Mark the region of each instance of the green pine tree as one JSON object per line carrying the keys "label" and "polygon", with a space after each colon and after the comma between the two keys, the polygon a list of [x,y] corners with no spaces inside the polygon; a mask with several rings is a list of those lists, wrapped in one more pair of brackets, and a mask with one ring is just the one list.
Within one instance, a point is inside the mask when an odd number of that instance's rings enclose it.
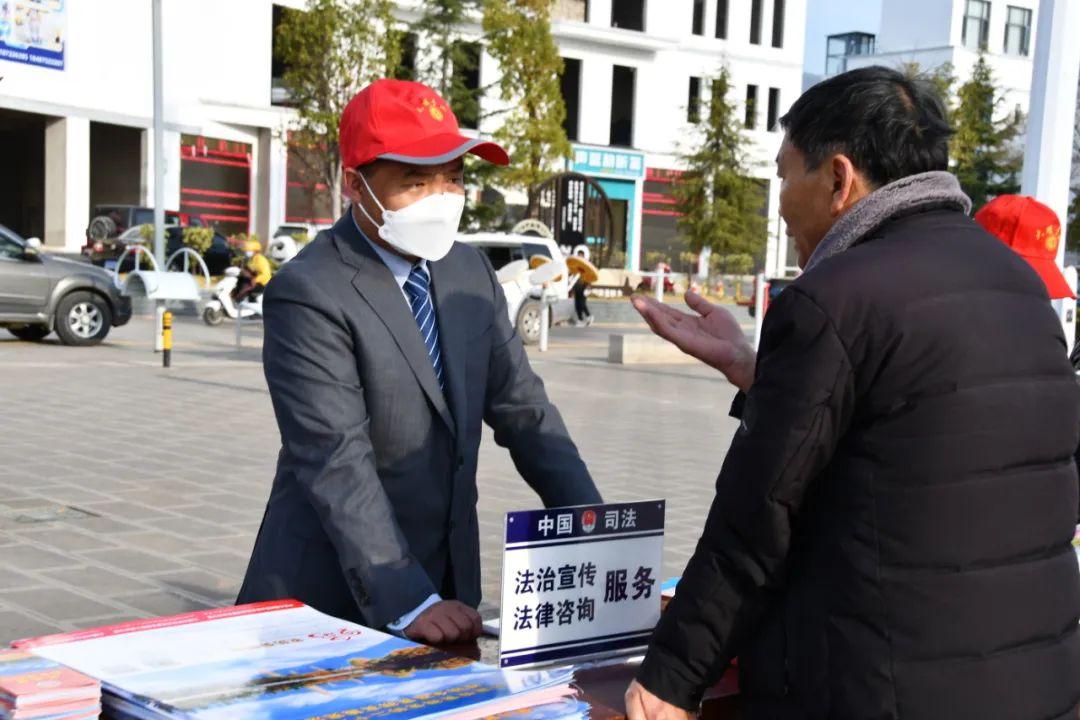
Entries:
{"label": "green pine tree", "polygon": [[467,83],[468,75],[479,69],[479,44],[463,41],[460,37],[460,29],[477,7],[478,0],[423,0],[424,13],[414,27],[418,37],[418,45],[424,49],[424,56],[419,63],[419,79],[429,84],[448,102],[463,126],[473,128],[479,119],[480,101],[484,91],[482,87],[470,88]]}
{"label": "green pine tree", "polygon": [[910,79],[922,82],[932,87],[941,102],[945,113],[946,122],[951,122],[953,98],[956,79],[953,65],[949,62],[930,69],[923,68],[918,62],[903,63],[900,70]]}
{"label": "green pine tree", "polygon": [[[461,28],[480,8],[480,0],[424,0],[422,17],[414,26],[420,46],[424,48],[424,57],[418,64],[417,79],[431,85],[451,106],[463,127],[476,129],[482,118],[482,101],[488,87],[478,84],[471,87],[468,78],[479,71],[481,44],[461,40]],[[468,190],[466,205],[462,220],[462,227],[488,229],[496,225],[505,213],[505,205],[498,194],[486,191],[497,179],[501,169],[467,154],[465,158]],[[474,200],[478,191],[485,197],[479,201]]]}
{"label": "green pine tree", "polygon": [[538,215],[538,184],[550,175],[559,160],[569,157],[572,150],[563,126],[566,111],[560,88],[560,78],[564,65],[551,33],[550,20],[552,0],[483,0],[483,29],[490,53],[503,71],[499,83],[500,97],[509,109],[503,114],[501,126],[494,136],[511,154],[513,164],[501,174],[500,181],[507,186],[525,189],[528,197],[527,217]]}
{"label": "green pine tree", "polygon": [[297,125],[291,136],[291,144],[299,151],[294,155],[303,162],[311,173],[330,188],[333,217],[342,213],[342,170],[338,142],[339,121],[345,106],[360,89],[377,79],[392,76],[400,63],[402,33],[394,27],[391,0],[310,0],[306,11],[287,10],[278,31],[279,49],[286,68],[283,83],[298,114]]}
{"label": "green pine tree", "polygon": [[1023,130],[1024,118],[1018,109],[1001,115],[999,110],[1004,101],[991,69],[984,57],[980,56],[969,79],[959,87],[951,120],[956,130],[950,146],[954,172],[977,210],[994,196],[1019,192],[1020,186],[1019,179],[1022,168],[1022,152],[1015,141]]}
{"label": "green pine tree", "polygon": [[763,212],[764,198],[761,183],[750,176],[749,141],[745,134],[742,120],[734,103],[729,100],[731,81],[729,71],[725,65],[711,80],[711,102],[694,125],[696,141],[689,152],[681,154],[680,158],[686,169],[673,188],[677,211],[681,213],[676,226],[684,234],[688,248],[698,253],[707,248],[724,258],[740,254],[748,254],[756,258],[762,257],[766,240],[767,222]]}

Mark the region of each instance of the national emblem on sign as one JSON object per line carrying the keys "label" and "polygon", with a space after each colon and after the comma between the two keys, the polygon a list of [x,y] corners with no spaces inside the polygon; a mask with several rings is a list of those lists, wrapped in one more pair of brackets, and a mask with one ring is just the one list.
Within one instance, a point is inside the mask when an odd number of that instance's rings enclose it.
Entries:
{"label": "national emblem on sign", "polygon": [[597,519],[595,511],[591,510],[587,510],[582,513],[581,520],[581,524],[582,530],[586,533],[592,533],[596,526],[596,521]]}

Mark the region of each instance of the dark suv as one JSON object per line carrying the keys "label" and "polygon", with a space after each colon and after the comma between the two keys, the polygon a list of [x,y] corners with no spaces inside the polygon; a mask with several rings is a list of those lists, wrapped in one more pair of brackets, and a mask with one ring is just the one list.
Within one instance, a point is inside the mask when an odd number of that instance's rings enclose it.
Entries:
{"label": "dark suv", "polygon": [[[94,264],[112,269],[127,245],[118,238],[128,229],[154,223],[153,208],[125,205],[99,205],[94,208],[86,232],[86,242],[81,251],[84,256]],[[165,211],[165,226],[203,227],[205,224],[199,216],[172,211]]]}
{"label": "dark suv", "polygon": [[132,313],[130,298],[121,295],[107,271],[84,263],[43,254],[5,226],[0,225],[0,325],[21,339],[31,341],[42,340],[54,330],[64,344],[85,346],[100,343],[114,326],[124,325],[130,320]]}

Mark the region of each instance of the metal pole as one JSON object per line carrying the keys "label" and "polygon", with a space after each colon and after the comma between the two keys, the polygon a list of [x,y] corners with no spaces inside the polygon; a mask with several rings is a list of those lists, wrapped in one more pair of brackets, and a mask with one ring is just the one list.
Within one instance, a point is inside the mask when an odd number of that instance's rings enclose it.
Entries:
{"label": "metal pole", "polygon": [[239,302],[233,304],[235,304],[236,311],[235,326],[235,343],[237,348],[242,348],[242,324],[243,320],[242,309]]}
{"label": "metal pole", "polygon": [[548,349],[550,317],[550,303],[546,286],[542,291],[541,302],[541,312],[540,327],[539,350],[546,353]]}
{"label": "metal pole", "polygon": [[662,263],[657,265],[656,269],[655,288],[656,300],[662,304],[664,301],[664,283],[665,275],[664,266]]}
{"label": "metal pole", "polygon": [[755,294],[754,298],[755,316],[755,329],[754,344],[755,350],[759,347],[760,343],[764,317],[766,309],[765,302],[767,288],[766,275],[760,272],[756,277],[756,281],[754,286]]}
{"label": "metal pole", "polygon": [[165,258],[164,225],[165,214],[164,201],[164,190],[166,167],[164,153],[164,121],[162,37],[162,0],[152,0],[153,85],[153,125],[154,197],[154,252],[159,265],[163,266]]}
{"label": "metal pole", "polygon": [[155,323],[154,327],[155,337],[155,352],[162,352],[164,349],[163,332],[164,324],[164,316],[166,313],[163,302],[159,300],[154,302],[154,315]]}

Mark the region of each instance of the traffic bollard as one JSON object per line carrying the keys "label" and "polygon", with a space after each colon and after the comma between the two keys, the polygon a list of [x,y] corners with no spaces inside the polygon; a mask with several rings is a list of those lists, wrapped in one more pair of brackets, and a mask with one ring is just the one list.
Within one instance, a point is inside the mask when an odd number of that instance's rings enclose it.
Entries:
{"label": "traffic bollard", "polygon": [[162,327],[163,367],[168,368],[171,366],[172,332],[172,313],[166,310],[163,314],[162,319]]}

